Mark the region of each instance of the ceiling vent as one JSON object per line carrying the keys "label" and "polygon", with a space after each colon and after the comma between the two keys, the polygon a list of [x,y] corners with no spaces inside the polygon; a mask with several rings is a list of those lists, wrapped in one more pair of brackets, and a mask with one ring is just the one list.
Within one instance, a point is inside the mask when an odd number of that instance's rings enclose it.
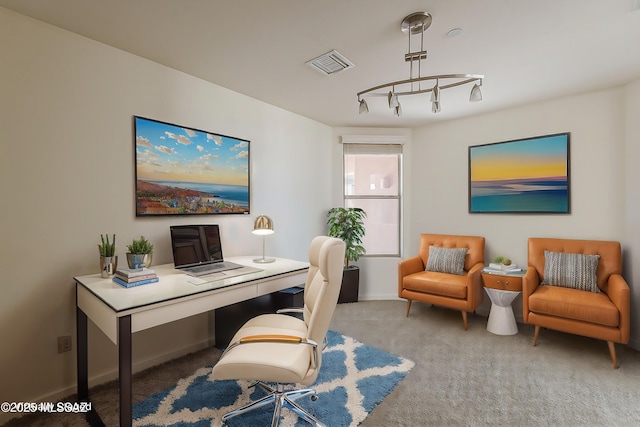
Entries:
{"label": "ceiling vent", "polygon": [[322,55],[305,63],[310,67],[313,68],[325,75],[330,75],[354,67],[354,64],[345,57],[335,50],[333,50]]}

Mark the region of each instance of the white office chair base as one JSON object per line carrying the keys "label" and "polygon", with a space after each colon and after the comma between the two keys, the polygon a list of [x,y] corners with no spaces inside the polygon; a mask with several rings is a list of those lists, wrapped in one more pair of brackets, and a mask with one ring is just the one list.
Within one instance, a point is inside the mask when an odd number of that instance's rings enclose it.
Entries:
{"label": "white office chair base", "polygon": [[294,412],[299,417],[316,427],[326,427],[323,423],[299,406],[294,401],[300,398],[310,396],[312,400],[316,400],[317,396],[315,390],[311,389],[304,389],[284,391],[284,386],[278,383],[275,390],[261,382],[257,382],[255,385],[259,386],[269,393],[267,396],[226,414],[221,418],[224,426],[226,421],[234,417],[269,404],[275,404],[271,427],[275,427],[279,426],[282,407],[285,407]]}

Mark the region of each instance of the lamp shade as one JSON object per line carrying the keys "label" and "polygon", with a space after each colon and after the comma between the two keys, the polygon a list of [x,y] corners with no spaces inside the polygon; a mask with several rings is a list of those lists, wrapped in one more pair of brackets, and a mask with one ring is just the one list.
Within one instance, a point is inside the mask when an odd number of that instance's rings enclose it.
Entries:
{"label": "lamp shade", "polygon": [[260,215],[255,219],[254,226],[252,233],[258,235],[266,235],[273,234],[274,232],[273,222],[270,217],[264,215]]}

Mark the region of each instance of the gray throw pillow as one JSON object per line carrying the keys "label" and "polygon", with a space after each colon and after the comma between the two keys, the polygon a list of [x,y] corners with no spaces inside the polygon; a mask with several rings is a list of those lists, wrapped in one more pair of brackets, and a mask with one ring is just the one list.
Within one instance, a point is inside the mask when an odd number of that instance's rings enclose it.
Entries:
{"label": "gray throw pillow", "polygon": [[427,262],[426,271],[439,272],[460,275],[464,275],[464,263],[468,248],[445,248],[433,246],[429,246],[429,254]]}
{"label": "gray throw pillow", "polygon": [[599,293],[600,291],[597,284],[597,279],[596,272],[600,256],[558,252],[545,251],[544,252],[545,257],[544,278],[542,284],[571,288]]}

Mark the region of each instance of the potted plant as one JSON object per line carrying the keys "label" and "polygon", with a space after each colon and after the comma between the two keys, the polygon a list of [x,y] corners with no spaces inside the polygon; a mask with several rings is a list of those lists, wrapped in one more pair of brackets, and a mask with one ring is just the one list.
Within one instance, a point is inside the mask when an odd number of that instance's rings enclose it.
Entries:
{"label": "potted plant", "polygon": [[115,256],[115,245],[116,237],[114,233],[110,243],[108,234],[102,235],[101,233],[100,237],[102,242],[98,245],[100,257],[100,263],[101,277],[106,278],[114,274],[117,268],[117,256]]}
{"label": "potted plant", "polygon": [[151,264],[152,260],[153,246],[142,234],[139,239],[133,239],[132,243],[126,246],[128,250],[127,255],[127,262],[130,269],[139,269],[143,267],[149,268]]}
{"label": "potted plant", "polygon": [[362,245],[362,240],[365,234],[364,222],[363,221],[366,216],[365,210],[358,208],[347,208],[337,207],[329,210],[327,214],[329,228],[328,232],[329,236],[338,238],[344,241],[346,245],[345,258],[345,265],[343,275],[343,280],[340,295],[338,302],[356,302],[358,298],[359,282],[359,268],[354,265],[350,265],[350,261],[356,262],[360,256],[365,254],[366,250]]}

